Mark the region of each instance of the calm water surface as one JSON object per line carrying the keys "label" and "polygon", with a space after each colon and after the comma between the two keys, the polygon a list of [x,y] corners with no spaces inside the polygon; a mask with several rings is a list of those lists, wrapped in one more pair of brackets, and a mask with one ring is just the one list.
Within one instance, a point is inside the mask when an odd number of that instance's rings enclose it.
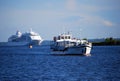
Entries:
{"label": "calm water surface", "polygon": [[88,57],[87,56],[71,55],[64,56],[56,55],[50,55],[50,51],[49,46],[34,46],[32,47],[34,48],[30,49],[26,46],[22,47],[0,47],[0,81],[120,81],[120,46],[94,46],[91,53],[93,55]]}

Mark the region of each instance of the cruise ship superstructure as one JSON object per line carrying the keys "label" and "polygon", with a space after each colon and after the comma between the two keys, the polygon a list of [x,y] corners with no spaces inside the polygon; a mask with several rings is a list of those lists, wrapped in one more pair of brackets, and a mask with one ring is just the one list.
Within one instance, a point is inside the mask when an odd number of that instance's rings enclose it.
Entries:
{"label": "cruise ship superstructure", "polygon": [[11,45],[40,45],[43,40],[39,34],[35,32],[34,33],[31,29],[30,31],[25,33],[21,33],[20,31],[17,31],[15,35],[12,35],[12,36],[8,38],[8,44]]}

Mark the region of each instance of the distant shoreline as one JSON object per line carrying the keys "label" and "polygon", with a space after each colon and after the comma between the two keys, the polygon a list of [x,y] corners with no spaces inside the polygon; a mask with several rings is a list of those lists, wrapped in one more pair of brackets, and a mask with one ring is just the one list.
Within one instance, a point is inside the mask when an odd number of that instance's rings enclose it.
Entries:
{"label": "distant shoreline", "polygon": [[120,39],[118,37],[118,39],[110,37],[108,38],[103,39],[99,39],[95,40],[97,39],[91,41],[93,46],[115,46],[118,45],[116,46],[120,45]]}
{"label": "distant shoreline", "polygon": [[[116,39],[111,37],[111,38],[102,39],[102,42],[101,40],[97,40],[97,41],[93,39],[92,42],[90,39],[89,42],[91,42],[93,46],[120,46],[120,39]],[[50,42],[53,40],[45,40],[44,39],[43,44],[48,45],[46,44],[50,45]],[[5,44],[9,42],[1,42],[0,41],[0,46],[4,46],[7,45]],[[86,40],[87,40],[87,39],[86,38]]]}
{"label": "distant shoreline", "polygon": [[112,46],[110,45],[114,46],[118,45],[116,46],[120,45],[120,40],[116,40],[114,41],[110,41],[98,42],[92,42],[92,45],[95,46]]}
{"label": "distant shoreline", "polygon": [[120,46],[120,42],[115,44],[113,43],[100,42],[95,43],[94,41],[92,44],[94,46]]}

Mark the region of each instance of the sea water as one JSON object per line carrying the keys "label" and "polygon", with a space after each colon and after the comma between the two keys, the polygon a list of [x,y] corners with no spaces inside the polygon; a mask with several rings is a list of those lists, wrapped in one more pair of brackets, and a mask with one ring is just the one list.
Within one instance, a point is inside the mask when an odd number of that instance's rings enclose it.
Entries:
{"label": "sea water", "polygon": [[46,45],[42,45],[44,46],[34,46],[31,48],[30,48],[27,46],[18,46],[14,47],[8,46],[10,47],[0,46],[0,81],[119,81],[120,79],[120,46],[93,46],[91,53],[91,56],[72,55],[51,55],[50,52],[50,47]]}

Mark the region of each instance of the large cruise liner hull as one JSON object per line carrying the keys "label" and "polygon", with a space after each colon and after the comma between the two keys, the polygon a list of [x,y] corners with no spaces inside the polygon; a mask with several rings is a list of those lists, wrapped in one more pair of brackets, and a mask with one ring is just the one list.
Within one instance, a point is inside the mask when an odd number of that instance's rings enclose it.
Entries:
{"label": "large cruise liner hull", "polygon": [[34,45],[40,45],[42,41],[36,40],[29,42],[24,42],[26,41],[22,42],[24,41],[20,42],[6,42],[1,45],[0,46],[21,46]]}
{"label": "large cruise liner hull", "polygon": [[29,45],[29,42],[6,42],[6,44],[5,42],[3,46],[22,46]]}

